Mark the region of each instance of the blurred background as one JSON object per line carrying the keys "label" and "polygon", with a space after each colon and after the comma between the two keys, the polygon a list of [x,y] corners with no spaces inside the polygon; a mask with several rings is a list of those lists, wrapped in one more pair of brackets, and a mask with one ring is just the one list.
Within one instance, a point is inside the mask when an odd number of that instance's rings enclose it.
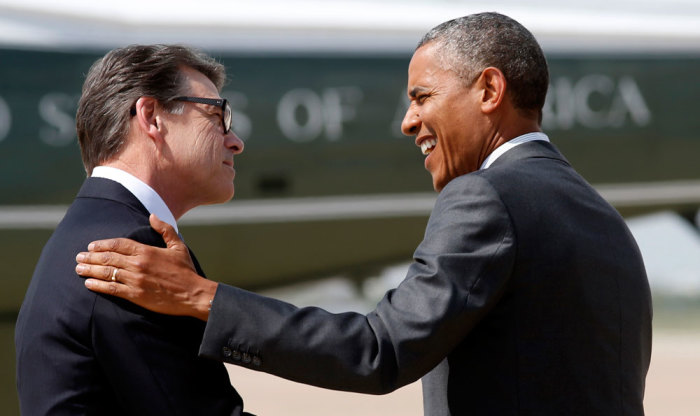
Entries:
{"label": "blurred background", "polygon": [[[405,90],[407,66],[416,43],[428,29],[448,19],[483,11],[498,11],[517,19],[532,31],[542,45],[550,65],[551,81],[543,122],[545,131],[582,175],[625,216],[643,252],[654,297],[654,349],[645,402],[648,415],[700,415],[700,189],[700,81],[700,0],[563,2],[551,0],[513,1],[416,1],[408,0],[336,1],[287,0],[179,2],[122,0],[118,2],[18,0],[0,0],[0,353],[0,413],[19,415],[14,378],[14,323],[36,261],[44,244],[84,180],[73,120],[84,76],[93,62],[110,49],[134,43],[182,43],[202,48],[226,65],[230,81],[222,93],[234,109],[234,129],[246,142],[246,151],[236,159],[236,198],[228,204],[194,209],[181,220],[181,231],[211,278],[283,298],[300,305],[318,305],[333,311],[367,311],[403,278],[414,249],[420,242],[435,196],[419,150],[398,129],[407,105]],[[231,366],[230,375],[250,411],[260,414],[311,415],[421,415],[423,410],[419,383],[385,396],[363,396],[313,388]]]}

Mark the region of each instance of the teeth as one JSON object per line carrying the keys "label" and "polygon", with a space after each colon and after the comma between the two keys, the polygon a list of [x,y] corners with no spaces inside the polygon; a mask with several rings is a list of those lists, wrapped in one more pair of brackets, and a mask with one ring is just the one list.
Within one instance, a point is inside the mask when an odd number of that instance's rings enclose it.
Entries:
{"label": "teeth", "polygon": [[426,155],[430,154],[436,145],[438,140],[434,139],[429,139],[424,141],[423,141],[420,146],[423,154]]}

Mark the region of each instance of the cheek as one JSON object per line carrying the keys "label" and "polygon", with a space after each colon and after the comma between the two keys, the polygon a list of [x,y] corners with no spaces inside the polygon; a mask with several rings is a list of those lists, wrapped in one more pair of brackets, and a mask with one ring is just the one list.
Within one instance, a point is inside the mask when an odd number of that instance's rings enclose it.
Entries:
{"label": "cheek", "polygon": [[211,163],[219,152],[215,138],[207,135],[199,135],[192,143],[189,150],[191,157],[197,159],[200,164]]}
{"label": "cheek", "polygon": [[454,130],[448,125],[443,124],[439,136],[439,146],[440,154],[446,167],[446,168],[453,165],[453,160],[460,150],[459,147],[459,142]]}

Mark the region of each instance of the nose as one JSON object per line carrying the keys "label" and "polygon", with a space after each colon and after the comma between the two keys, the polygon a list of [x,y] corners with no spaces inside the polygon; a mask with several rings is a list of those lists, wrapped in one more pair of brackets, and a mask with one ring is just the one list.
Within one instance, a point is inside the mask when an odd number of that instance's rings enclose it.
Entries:
{"label": "nose", "polygon": [[244,148],[244,142],[232,131],[225,135],[225,146],[232,151],[235,155],[242,153]]}
{"label": "nose", "polygon": [[401,124],[401,129],[403,134],[409,136],[415,136],[419,131],[421,123],[419,116],[413,108],[413,106],[409,106]]}

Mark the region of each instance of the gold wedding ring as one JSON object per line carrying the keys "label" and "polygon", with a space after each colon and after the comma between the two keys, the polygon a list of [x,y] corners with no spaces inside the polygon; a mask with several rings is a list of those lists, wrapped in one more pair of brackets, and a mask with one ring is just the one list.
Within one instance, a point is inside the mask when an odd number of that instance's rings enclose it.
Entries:
{"label": "gold wedding ring", "polygon": [[117,280],[117,273],[118,269],[115,267],[113,270],[111,277],[111,281],[113,282],[116,282]]}

